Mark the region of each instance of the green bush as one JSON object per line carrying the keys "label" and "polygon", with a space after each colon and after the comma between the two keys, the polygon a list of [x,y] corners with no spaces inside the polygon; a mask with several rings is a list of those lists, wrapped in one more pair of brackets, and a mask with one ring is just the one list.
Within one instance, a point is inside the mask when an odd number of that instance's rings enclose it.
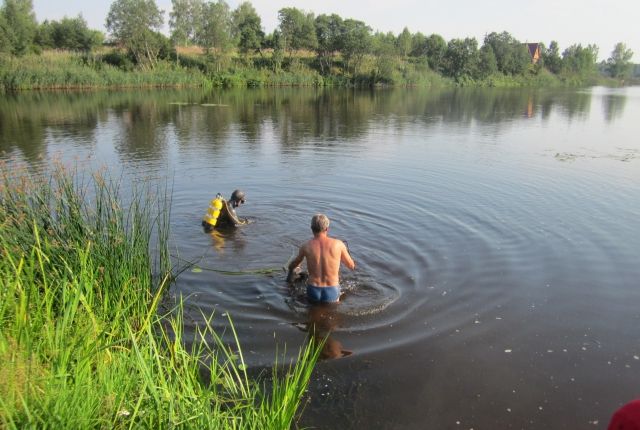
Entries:
{"label": "green bush", "polygon": [[101,56],[100,60],[106,64],[113,66],[125,71],[132,71],[135,67],[133,60],[130,55],[122,51],[114,50]]}

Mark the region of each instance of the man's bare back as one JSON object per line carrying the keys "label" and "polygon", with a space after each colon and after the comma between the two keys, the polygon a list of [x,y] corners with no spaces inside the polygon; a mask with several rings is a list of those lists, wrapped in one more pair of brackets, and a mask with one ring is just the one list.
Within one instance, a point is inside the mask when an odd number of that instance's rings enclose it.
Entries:
{"label": "man's bare back", "polygon": [[301,247],[300,253],[306,259],[307,267],[309,274],[308,283],[319,287],[339,285],[339,269],[341,261],[347,267],[352,270],[355,268],[355,264],[349,254],[343,242],[329,237],[325,234],[320,233]]}
{"label": "man's bare back", "polygon": [[329,221],[326,216],[319,214],[312,218],[312,229],[314,237],[301,246],[298,254],[294,260],[288,266],[290,276],[296,268],[306,259],[307,267],[309,273],[308,282],[308,286],[319,288],[334,287],[339,288],[339,269],[341,263],[351,270],[355,270],[355,263],[351,257],[345,244],[340,240],[328,237],[328,229]]}

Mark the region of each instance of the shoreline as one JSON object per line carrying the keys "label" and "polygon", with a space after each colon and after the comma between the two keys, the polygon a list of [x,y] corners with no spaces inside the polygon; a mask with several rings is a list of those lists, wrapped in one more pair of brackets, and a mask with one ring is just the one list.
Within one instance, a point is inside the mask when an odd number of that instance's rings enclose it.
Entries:
{"label": "shoreline", "polygon": [[556,75],[541,67],[531,67],[529,71],[519,75],[492,74],[482,79],[463,78],[458,80],[452,79],[432,70],[424,64],[401,60],[396,61],[390,78],[383,78],[376,73],[375,64],[378,59],[374,57],[369,59],[370,66],[359,73],[348,74],[336,65],[329,73],[322,74],[315,68],[314,58],[298,57],[288,58],[286,63],[276,68],[265,58],[253,58],[254,65],[248,58],[233,57],[225,70],[219,70],[216,61],[204,55],[179,57],[178,61],[163,60],[154,69],[131,68],[127,70],[108,63],[98,54],[90,55],[64,51],[47,51],[42,54],[32,54],[21,57],[0,57],[0,92],[79,90],[104,90],[206,88],[313,88],[445,88],[449,87],[508,88],[547,88],[593,86],[598,85],[616,87],[640,85],[639,79],[617,80],[596,73],[587,75],[568,74]]}

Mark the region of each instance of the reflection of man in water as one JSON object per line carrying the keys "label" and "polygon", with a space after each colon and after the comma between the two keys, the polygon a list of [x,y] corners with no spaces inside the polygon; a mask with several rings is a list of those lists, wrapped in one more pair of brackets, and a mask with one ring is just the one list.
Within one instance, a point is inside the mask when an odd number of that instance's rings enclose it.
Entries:
{"label": "reflection of man in water", "polygon": [[237,215],[235,209],[236,208],[245,203],[245,194],[242,190],[236,189],[233,192],[229,200],[225,200],[218,195],[222,205],[219,210],[219,214],[216,218],[212,218],[211,213],[216,209],[210,207],[210,209],[202,223],[205,231],[209,232],[216,228],[235,227],[249,223],[246,219],[240,219]]}
{"label": "reflection of man in water", "polygon": [[297,257],[289,264],[287,280],[291,281],[295,273],[295,269],[306,259],[308,272],[307,289],[307,299],[313,303],[325,303],[338,302],[340,297],[339,274],[340,262],[351,270],[355,270],[355,263],[350,255],[346,246],[342,241],[328,237],[328,230],[330,222],[327,216],[320,214],[312,216],[311,227],[314,237],[301,246]]}
{"label": "reflection of man in water", "polygon": [[319,343],[324,341],[323,347],[319,357],[322,359],[333,359],[345,357],[351,355],[352,351],[343,349],[342,343],[330,336],[331,332],[339,325],[339,317],[335,306],[312,306],[309,310],[309,321],[307,327],[310,335]]}

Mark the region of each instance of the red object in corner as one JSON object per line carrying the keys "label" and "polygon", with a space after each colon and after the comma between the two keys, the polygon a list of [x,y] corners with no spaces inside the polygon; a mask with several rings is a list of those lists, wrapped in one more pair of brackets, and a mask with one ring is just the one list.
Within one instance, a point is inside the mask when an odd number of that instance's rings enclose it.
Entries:
{"label": "red object in corner", "polygon": [[626,404],[616,411],[612,417],[607,430],[640,430],[640,399],[636,399]]}

